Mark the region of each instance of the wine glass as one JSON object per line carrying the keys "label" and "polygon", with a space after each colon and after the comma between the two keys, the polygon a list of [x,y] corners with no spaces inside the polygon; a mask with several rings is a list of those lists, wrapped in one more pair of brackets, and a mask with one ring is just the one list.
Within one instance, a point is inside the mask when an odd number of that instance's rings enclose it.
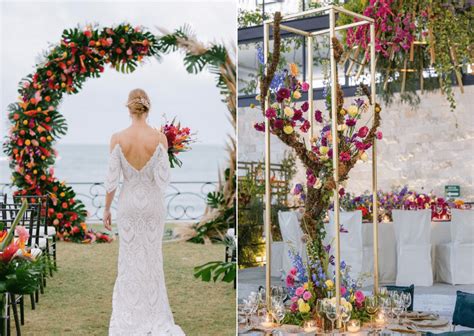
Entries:
{"label": "wine glass", "polygon": [[352,309],[346,306],[342,305],[341,304],[340,311],[340,315],[341,321],[343,324],[343,331],[346,331],[346,326],[351,317]]}
{"label": "wine glass", "polygon": [[244,303],[242,309],[243,312],[245,316],[246,328],[250,327],[250,317],[253,311],[253,307],[254,305],[251,300],[245,299],[244,298]]}
{"label": "wine glass", "polygon": [[379,308],[379,304],[377,296],[367,296],[365,299],[365,307],[368,314],[369,314],[371,323],[370,324],[370,330],[369,334],[372,334],[374,331],[374,317],[377,312],[378,312]]}
{"label": "wine glass", "polygon": [[401,324],[400,317],[401,314],[404,310],[404,302],[401,298],[400,296],[397,296],[393,299],[392,304],[392,312],[395,316],[395,317],[399,324]]}
{"label": "wine glass", "polygon": [[335,322],[339,316],[337,309],[337,306],[335,302],[332,302],[329,300],[328,299],[324,306],[324,310],[327,318],[331,321],[331,329],[332,335],[334,335],[335,323]]}
{"label": "wine glass", "polygon": [[273,315],[279,326],[281,323],[284,318],[286,313],[285,307],[283,304],[277,303],[279,304],[274,305],[273,310]]}
{"label": "wine glass", "polygon": [[411,293],[403,293],[401,296],[402,299],[404,304],[404,311],[407,312],[412,302],[412,298]]}

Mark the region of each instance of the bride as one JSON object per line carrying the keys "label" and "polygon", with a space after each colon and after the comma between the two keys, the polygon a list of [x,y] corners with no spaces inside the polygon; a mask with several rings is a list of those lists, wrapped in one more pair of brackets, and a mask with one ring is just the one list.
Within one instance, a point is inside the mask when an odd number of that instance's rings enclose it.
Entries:
{"label": "bride", "polygon": [[166,213],[164,205],[164,193],[169,181],[170,170],[167,151],[167,139],[163,134],[150,126],[146,121],[150,108],[150,101],[144,90],[136,89],[130,92],[127,104],[131,118],[131,126],[113,135],[110,146],[111,151],[107,178],[105,184],[107,195],[103,221],[106,229],[111,230],[112,219],[110,209],[121,173],[124,179],[118,202],[117,223],[119,239],[118,273],[113,292],[112,313],[109,329],[109,335],[126,335],[181,336],[185,333],[175,324],[168,300],[163,269],[162,242]]}

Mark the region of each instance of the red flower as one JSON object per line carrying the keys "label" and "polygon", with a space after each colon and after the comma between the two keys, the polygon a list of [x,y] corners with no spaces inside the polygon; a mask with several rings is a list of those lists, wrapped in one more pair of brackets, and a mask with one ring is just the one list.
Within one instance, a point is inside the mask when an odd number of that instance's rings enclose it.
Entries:
{"label": "red flower", "polygon": [[5,263],[8,263],[12,258],[18,250],[19,248],[18,244],[16,242],[12,242],[11,244],[6,247],[3,251],[4,252],[0,252],[0,260]]}

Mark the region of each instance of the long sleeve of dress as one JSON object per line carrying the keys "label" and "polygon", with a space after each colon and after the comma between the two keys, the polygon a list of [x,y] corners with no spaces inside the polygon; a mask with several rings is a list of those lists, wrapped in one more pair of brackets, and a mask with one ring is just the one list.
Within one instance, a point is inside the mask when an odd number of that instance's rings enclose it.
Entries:
{"label": "long sleeve of dress", "polygon": [[113,192],[118,186],[120,179],[121,172],[120,149],[117,144],[112,151],[109,158],[108,169],[106,179],[104,185],[107,193]]}

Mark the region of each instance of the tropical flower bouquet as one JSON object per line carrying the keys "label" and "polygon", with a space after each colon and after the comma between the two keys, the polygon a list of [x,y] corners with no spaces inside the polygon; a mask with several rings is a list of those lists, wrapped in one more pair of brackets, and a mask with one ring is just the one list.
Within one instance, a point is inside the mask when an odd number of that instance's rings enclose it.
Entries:
{"label": "tropical flower bouquet", "polygon": [[42,252],[39,248],[29,248],[25,245],[29,237],[28,231],[22,226],[17,226],[25,211],[28,203],[24,202],[20,211],[8,232],[5,228],[4,223],[0,222],[0,293],[4,293],[8,292],[21,294],[26,293],[30,293],[36,290],[43,265],[43,259],[40,257]]}
{"label": "tropical flower bouquet", "polygon": [[169,160],[171,168],[174,168],[175,166],[182,167],[182,162],[177,157],[178,153],[189,151],[191,143],[195,142],[193,135],[188,127],[181,127],[180,122],[176,123],[175,118],[169,123],[167,122],[161,129],[166,136],[168,144],[168,150]]}

